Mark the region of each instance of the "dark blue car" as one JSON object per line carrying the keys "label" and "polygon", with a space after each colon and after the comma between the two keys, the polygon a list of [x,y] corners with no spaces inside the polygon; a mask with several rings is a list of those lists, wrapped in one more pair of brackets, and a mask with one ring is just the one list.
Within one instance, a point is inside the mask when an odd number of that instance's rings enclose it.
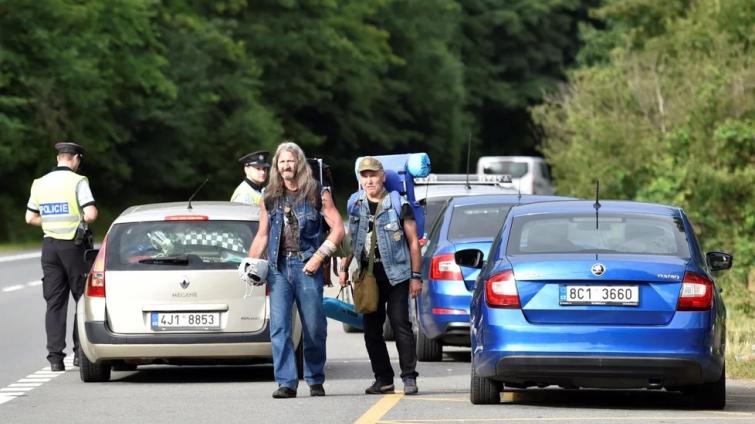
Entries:
{"label": "dark blue car", "polygon": [[484,259],[510,208],[515,204],[569,199],[565,197],[507,194],[482,195],[453,197],[446,203],[428,237],[428,243],[423,252],[423,291],[417,299],[417,319],[418,329],[417,352],[419,361],[441,361],[443,345],[469,346],[469,307],[475,280],[479,270],[471,268],[461,269],[456,263],[454,257],[457,250],[474,248],[483,252]]}
{"label": "dark blue car", "polygon": [[626,389],[631,388],[665,389],[687,393],[695,407],[719,409],[725,406],[725,307],[712,273],[731,268],[732,256],[714,251],[703,255],[688,218],[682,209],[661,205],[619,201],[603,201],[601,205],[593,201],[566,201],[517,206],[511,209],[485,263],[482,259],[483,250],[471,249],[457,252],[456,261],[463,265],[481,267],[471,306],[471,403],[498,403],[503,386],[518,388],[554,385],[569,388],[589,387]]}

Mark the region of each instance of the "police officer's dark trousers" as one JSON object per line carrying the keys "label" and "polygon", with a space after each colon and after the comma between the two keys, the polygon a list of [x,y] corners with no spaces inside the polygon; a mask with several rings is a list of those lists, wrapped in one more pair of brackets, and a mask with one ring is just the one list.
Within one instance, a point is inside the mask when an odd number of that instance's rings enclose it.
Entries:
{"label": "police officer's dark trousers", "polygon": [[[48,359],[51,363],[62,361],[65,355],[62,351],[65,347],[67,311],[68,310],[69,292],[77,303],[84,289],[84,277],[87,270],[83,255],[85,249],[82,245],[76,246],[73,240],[59,240],[44,236],[41,260],[43,275],[43,295],[47,304],[45,319],[47,338]],[[79,344],[78,333],[76,326],[76,316],[74,315],[73,331],[74,353],[78,352]]]}

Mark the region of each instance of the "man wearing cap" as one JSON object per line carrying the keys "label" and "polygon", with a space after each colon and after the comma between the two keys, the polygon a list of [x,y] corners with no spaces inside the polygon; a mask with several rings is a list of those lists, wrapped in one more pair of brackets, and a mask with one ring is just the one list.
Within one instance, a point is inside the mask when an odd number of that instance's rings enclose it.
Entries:
{"label": "man wearing cap", "polygon": [[246,177],[235,190],[231,197],[231,201],[234,202],[257,205],[262,197],[262,193],[270,165],[267,161],[269,154],[267,151],[257,151],[239,158],[239,162],[243,164]]}
{"label": "man wearing cap", "polygon": [[[350,255],[342,260],[339,267],[339,281],[342,286],[347,285],[347,274],[351,260],[356,257],[359,270],[369,269],[369,263],[373,261],[372,272],[378,285],[379,295],[377,311],[364,314],[364,338],[375,379],[374,383],[365,390],[366,394],[394,393],[394,374],[383,334],[383,325],[386,318],[386,309],[394,333],[405,394],[409,395],[418,394],[416,364],[416,342],[409,316],[409,296],[414,298],[422,291],[421,266],[421,257],[413,209],[404,197],[395,192],[389,194],[385,188],[385,173],[381,162],[373,157],[365,157],[359,163],[358,168],[361,191],[356,194],[356,202],[349,209],[349,231],[352,241]],[[400,203],[400,208],[394,206],[394,202]]]}
{"label": "man wearing cap", "polygon": [[[26,222],[32,225],[41,226],[44,233],[41,260],[43,275],[43,295],[47,303],[45,321],[48,356],[52,371],[64,371],[65,367],[63,363],[66,333],[67,307],[70,293],[77,302],[84,289],[84,276],[87,271],[87,266],[84,260],[84,251],[89,248],[87,239],[88,225],[96,220],[98,212],[87,178],[76,173],[85,154],[84,148],[76,143],[65,142],[54,144],[57,152],[57,166],[50,172],[33,182],[25,216]],[[79,339],[74,315],[73,335],[74,347],[74,365],[78,366]]]}

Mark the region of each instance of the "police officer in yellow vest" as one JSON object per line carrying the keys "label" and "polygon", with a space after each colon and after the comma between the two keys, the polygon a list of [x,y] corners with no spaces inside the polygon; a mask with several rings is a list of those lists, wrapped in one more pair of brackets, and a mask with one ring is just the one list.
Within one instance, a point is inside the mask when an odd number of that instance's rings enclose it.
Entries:
{"label": "police officer in yellow vest", "polygon": [[239,162],[244,164],[244,170],[246,177],[235,190],[231,197],[231,202],[237,202],[257,205],[262,197],[262,192],[267,178],[270,165],[268,162],[269,152],[265,151],[257,151],[239,158]]}
{"label": "police officer in yellow vest", "polygon": [[[57,167],[47,174],[33,182],[26,212],[26,223],[41,227],[44,233],[41,260],[43,272],[43,294],[47,304],[45,320],[48,356],[52,371],[64,371],[65,367],[63,363],[66,331],[67,308],[70,292],[77,303],[84,289],[84,276],[87,270],[83,255],[88,243],[85,236],[88,232],[87,226],[97,218],[98,211],[87,178],[76,173],[85,154],[84,148],[75,143],[56,143],[57,157]],[[79,340],[74,316],[73,336],[74,344],[74,365],[78,367]]]}

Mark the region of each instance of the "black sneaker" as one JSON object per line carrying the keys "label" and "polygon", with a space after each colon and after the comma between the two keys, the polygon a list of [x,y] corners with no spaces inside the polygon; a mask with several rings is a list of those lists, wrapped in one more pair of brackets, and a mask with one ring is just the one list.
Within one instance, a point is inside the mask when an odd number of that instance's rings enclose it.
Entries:
{"label": "black sneaker", "polygon": [[403,378],[404,388],[404,394],[407,395],[413,395],[418,393],[418,389],[415,378],[405,378],[404,380]]}
{"label": "black sneaker", "polygon": [[314,385],[310,385],[310,396],[315,397],[325,396],[326,394],[324,388],[322,384],[312,384]]}
{"label": "black sneaker", "polygon": [[79,355],[78,353],[76,354],[74,354],[73,361],[73,365],[74,367],[78,367],[80,366],[80,362]]}
{"label": "black sneaker", "polygon": [[272,397],[277,399],[286,398],[295,398],[297,393],[296,390],[294,390],[285,386],[280,386],[277,390],[273,392]]}
{"label": "black sneaker", "polygon": [[387,384],[376,380],[372,385],[365,390],[365,394],[385,394],[394,393],[394,388],[395,390],[394,384],[390,383]]}
{"label": "black sneaker", "polygon": [[51,371],[56,372],[61,372],[65,371],[65,366],[62,360],[58,361],[54,361],[50,362],[50,367]]}

